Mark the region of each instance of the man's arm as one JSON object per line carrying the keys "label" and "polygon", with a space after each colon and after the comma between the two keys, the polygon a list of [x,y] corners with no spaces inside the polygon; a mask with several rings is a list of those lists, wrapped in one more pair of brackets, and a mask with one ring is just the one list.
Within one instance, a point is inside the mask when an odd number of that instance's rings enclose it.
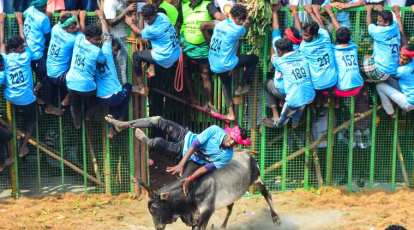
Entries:
{"label": "man's arm", "polygon": [[136,24],[136,21],[134,15],[129,15],[131,16],[126,15],[125,18],[125,23],[131,28],[132,32],[138,35],[142,34],[141,33],[141,31]]}
{"label": "man's arm", "polygon": [[120,23],[125,17],[128,13],[133,12],[137,9],[136,8],[137,4],[135,3],[131,3],[133,4],[129,4],[127,8],[126,8],[121,12],[122,13],[118,15],[113,19],[109,19],[108,22],[110,26],[114,26]]}
{"label": "man's arm", "polygon": [[208,11],[211,17],[212,17],[217,20],[221,21],[227,18],[226,17],[224,14],[225,13],[219,12],[221,11],[217,9],[213,2],[212,2],[207,5],[207,7]]}
{"label": "man's arm", "polygon": [[366,5],[366,12],[367,14],[366,19],[366,23],[368,27],[372,22],[372,11],[373,5]]}
{"label": "man's arm", "polygon": [[19,30],[19,33],[20,37],[24,39],[25,38],[24,33],[23,22],[24,24],[23,17],[23,13],[21,12],[17,12],[15,13],[18,26]]}
{"label": "man's arm", "polygon": [[278,16],[280,15],[278,15],[278,11],[280,7],[280,5],[278,4],[273,4],[272,7],[272,29],[275,30],[279,29],[280,27]]}
{"label": "man's arm", "polygon": [[345,3],[341,3],[343,4],[339,5],[338,9],[346,9],[362,6],[365,4],[364,0],[358,0],[360,1]]}
{"label": "man's arm", "polygon": [[337,30],[340,28],[340,24],[338,22],[336,18],[336,16],[333,12],[332,7],[333,9],[332,5],[329,4],[324,7],[330,18],[333,25],[336,31]]}
{"label": "man's arm", "polygon": [[181,176],[182,174],[186,163],[190,158],[196,150],[197,149],[194,145],[196,144],[192,144],[192,145],[187,151],[184,155],[182,159],[180,161],[176,166],[168,167],[167,168],[167,172],[172,174],[173,175],[178,174]]}
{"label": "man's arm", "polygon": [[201,25],[201,31],[205,39],[207,44],[210,44],[211,39],[212,35],[211,31],[213,30],[215,25],[214,22],[206,22]]}
{"label": "man's arm", "polygon": [[298,14],[297,7],[293,6],[291,7],[290,8],[291,14],[293,18],[294,22],[294,27],[299,31],[303,30],[302,29],[302,25]]}
{"label": "man's arm", "polygon": [[102,32],[105,33],[109,33],[109,27],[107,22],[104,17],[104,14],[102,10],[96,10],[95,13],[98,17],[100,21],[102,29]]}

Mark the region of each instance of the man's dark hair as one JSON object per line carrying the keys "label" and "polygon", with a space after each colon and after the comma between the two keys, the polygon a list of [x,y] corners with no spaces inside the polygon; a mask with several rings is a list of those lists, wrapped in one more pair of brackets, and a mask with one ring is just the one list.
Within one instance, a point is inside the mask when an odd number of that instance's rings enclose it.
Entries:
{"label": "man's dark hair", "polygon": [[236,18],[242,20],[246,20],[248,15],[246,7],[240,4],[236,4],[231,8],[230,13],[233,18]]}
{"label": "man's dark hair", "polygon": [[142,13],[143,17],[147,17],[154,16],[157,14],[157,7],[153,4],[147,4],[142,7]]}
{"label": "man's dark hair", "polygon": [[14,36],[7,40],[6,49],[7,52],[11,52],[15,50],[16,50],[23,45],[25,41],[19,36]]}
{"label": "man's dark hair", "polygon": [[248,138],[247,131],[245,128],[240,128],[239,126],[240,131],[240,135],[243,140],[247,139]]}
{"label": "man's dark hair", "polygon": [[336,32],[336,42],[339,44],[348,44],[350,42],[351,38],[351,33],[349,29],[345,27],[340,27]]}
{"label": "man's dark hair", "polygon": [[61,15],[59,21],[60,23],[64,23],[66,20],[72,16],[73,15],[69,13],[65,13]]}
{"label": "man's dark hair", "polygon": [[385,10],[383,11],[378,12],[378,16],[380,16],[384,21],[390,25],[394,24],[393,23],[393,16],[391,12],[392,11]]}
{"label": "man's dark hair", "polygon": [[289,52],[293,51],[293,45],[291,41],[285,38],[284,38],[277,40],[275,43],[275,47],[279,50],[285,53],[285,52]]}
{"label": "man's dark hair", "polygon": [[390,225],[384,230],[406,230],[406,228],[400,225]]}
{"label": "man's dark hair", "polygon": [[86,26],[85,31],[85,36],[88,37],[92,37],[101,36],[102,34],[102,30],[98,25],[94,24],[89,24],[91,25]]}
{"label": "man's dark hair", "polygon": [[314,35],[318,34],[319,29],[319,25],[316,22],[312,21],[313,22],[306,23],[303,27],[303,31],[306,31],[304,32],[311,34],[309,35],[316,36]]}

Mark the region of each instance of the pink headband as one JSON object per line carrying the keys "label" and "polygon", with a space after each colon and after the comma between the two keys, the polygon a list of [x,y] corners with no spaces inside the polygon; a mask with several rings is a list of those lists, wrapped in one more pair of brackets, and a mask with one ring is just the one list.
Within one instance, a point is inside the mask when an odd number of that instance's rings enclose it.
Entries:
{"label": "pink headband", "polygon": [[288,40],[289,39],[293,44],[300,44],[302,40],[303,39],[295,37],[294,33],[291,28],[287,28],[286,30],[285,28],[284,34]]}
{"label": "pink headband", "polygon": [[236,143],[245,146],[249,146],[251,145],[251,141],[250,138],[243,139],[241,136],[240,132],[240,128],[237,126],[232,127],[234,128],[228,127],[226,127],[225,130],[226,134],[230,136]]}
{"label": "pink headband", "polygon": [[402,47],[401,50],[401,54],[410,58],[414,58],[414,51],[412,50],[407,49],[407,47]]}

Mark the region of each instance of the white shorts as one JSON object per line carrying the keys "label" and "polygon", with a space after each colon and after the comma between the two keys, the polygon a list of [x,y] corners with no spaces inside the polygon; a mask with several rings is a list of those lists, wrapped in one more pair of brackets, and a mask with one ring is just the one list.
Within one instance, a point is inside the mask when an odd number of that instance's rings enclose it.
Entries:
{"label": "white shorts", "polygon": [[386,1],[387,5],[392,6],[397,6],[404,7],[406,4],[406,0],[388,0]]}
{"label": "white shorts", "polygon": [[312,4],[310,3],[313,1],[309,0],[289,0],[289,5],[294,6],[300,6]]}

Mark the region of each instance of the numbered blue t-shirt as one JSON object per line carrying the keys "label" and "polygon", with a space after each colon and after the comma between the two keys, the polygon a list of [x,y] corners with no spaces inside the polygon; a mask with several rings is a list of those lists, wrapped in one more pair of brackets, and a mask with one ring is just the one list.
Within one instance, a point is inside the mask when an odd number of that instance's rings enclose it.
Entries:
{"label": "numbered blue t-shirt", "polygon": [[60,24],[56,24],[52,29],[51,38],[47,55],[46,68],[47,66],[47,75],[51,78],[56,78],[62,75],[69,70],[73,49],[75,43],[76,37],[78,33],[70,33],[66,31],[62,28]]}
{"label": "numbered blue t-shirt", "polygon": [[178,59],[180,55],[180,51],[179,42],[176,33],[175,29],[165,14],[158,13],[154,23],[150,25],[146,24],[144,28],[141,33],[143,39],[150,40],[152,47],[151,53],[152,57],[156,62],[158,64],[164,68],[170,68]]}
{"label": "numbered blue t-shirt", "polygon": [[294,108],[301,107],[310,103],[314,100],[315,95],[315,91],[312,84],[310,72],[308,63],[304,56],[298,51],[293,51],[288,53],[281,57],[275,59],[275,69],[281,73],[284,80],[284,87],[286,91],[286,95],[285,100],[288,106]]}
{"label": "numbered blue t-shirt", "polygon": [[70,68],[66,76],[67,87],[72,90],[75,90],[81,92],[90,92],[96,90],[95,76],[97,64],[105,64],[105,58],[100,48],[94,45],[87,40],[84,34],[79,34],[76,39],[74,47],[73,52]]}
{"label": "numbered blue t-shirt", "polygon": [[195,134],[191,132],[188,132],[185,137],[183,150],[182,154],[185,155],[194,140],[198,140],[200,145],[196,153],[195,153],[189,158],[193,161],[199,164],[213,163],[216,168],[220,168],[224,166],[230,162],[233,156],[233,149],[222,148],[221,145],[226,134],[224,130],[220,127],[216,125],[212,125],[199,134]]}
{"label": "numbered blue t-shirt", "polygon": [[400,35],[398,24],[394,22],[391,26],[378,26],[374,24],[370,24],[368,27],[368,31],[369,35],[373,38],[373,56],[375,63],[376,68],[382,72],[388,74],[394,75],[399,65],[400,41],[401,38]]}
{"label": "numbered blue t-shirt", "polygon": [[5,68],[0,77],[0,83],[5,86],[4,92],[4,96],[6,100],[15,105],[27,105],[33,103],[36,99],[33,90],[33,81],[31,65],[32,58],[32,54],[30,50],[26,48],[26,51],[22,53],[11,53],[3,55],[4,61],[4,68]]}
{"label": "numbered blue t-shirt", "polygon": [[337,74],[334,59],[333,45],[331,43],[330,37],[328,32],[324,29],[320,28],[317,36],[313,40],[309,42],[303,41],[302,42],[299,48],[303,55],[308,61],[313,85],[316,90],[321,90],[326,89],[332,87],[336,84],[337,80]]}
{"label": "numbered blue t-shirt", "polygon": [[33,54],[33,60],[37,60],[43,57],[44,52],[45,48],[45,34],[50,33],[51,28],[50,21],[46,14],[38,10],[32,6],[25,10],[23,14],[24,18],[24,33],[26,40],[27,45],[30,50]]}
{"label": "numbered blue t-shirt", "polygon": [[360,73],[358,61],[358,48],[356,44],[351,42],[348,46],[344,46],[338,45],[335,46],[335,60],[337,68],[338,76],[338,81],[336,87],[340,90],[350,90],[359,87],[363,85],[363,79]]}
{"label": "numbered blue t-shirt", "polygon": [[215,26],[211,40],[210,44],[209,57],[208,56],[211,71],[218,74],[232,71],[238,63],[237,51],[239,39],[246,34],[246,30],[244,26],[239,25],[235,24],[232,20],[228,18],[220,22]]}
{"label": "numbered blue t-shirt", "polygon": [[102,98],[107,98],[121,91],[122,87],[119,81],[115,64],[112,52],[112,39],[107,39],[103,44],[102,48],[102,52],[106,59],[106,65],[103,66],[103,69],[98,69],[97,73],[98,72],[96,80],[97,88],[97,97]]}
{"label": "numbered blue t-shirt", "polygon": [[405,65],[401,66],[397,68],[397,73],[394,77],[399,78],[399,86],[401,90],[402,93],[406,96],[409,103],[413,105],[414,105],[414,60],[411,61],[411,62]]}

